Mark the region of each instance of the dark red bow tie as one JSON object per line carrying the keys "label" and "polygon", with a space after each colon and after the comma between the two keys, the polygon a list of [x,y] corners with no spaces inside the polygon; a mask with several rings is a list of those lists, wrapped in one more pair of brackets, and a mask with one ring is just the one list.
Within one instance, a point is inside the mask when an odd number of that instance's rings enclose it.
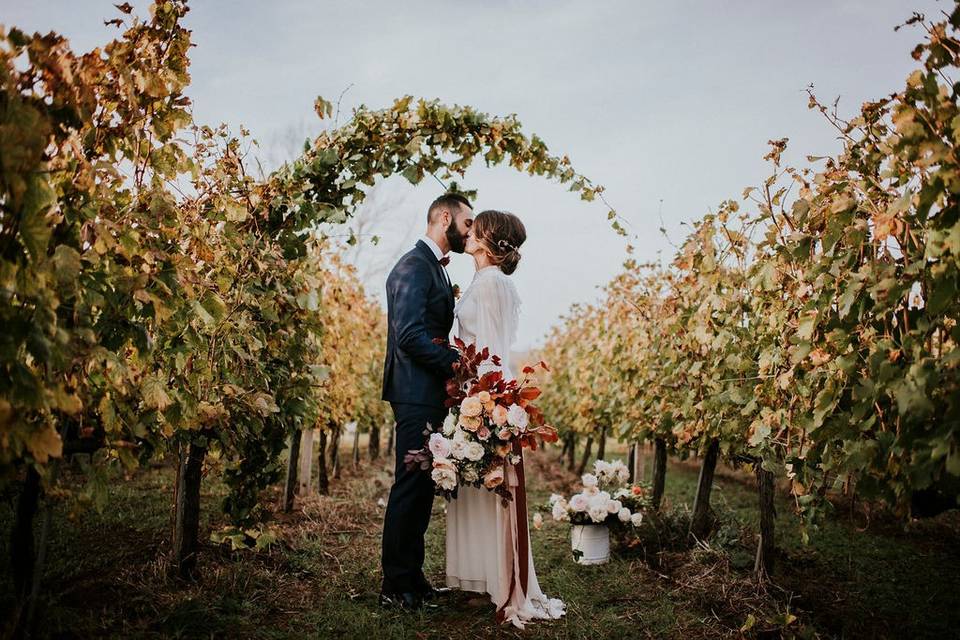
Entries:
{"label": "dark red bow tie", "polygon": [[445,267],[450,263],[450,259],[449,256],[443,256],[443,257],[439,259],[439,264],[444,267]]}

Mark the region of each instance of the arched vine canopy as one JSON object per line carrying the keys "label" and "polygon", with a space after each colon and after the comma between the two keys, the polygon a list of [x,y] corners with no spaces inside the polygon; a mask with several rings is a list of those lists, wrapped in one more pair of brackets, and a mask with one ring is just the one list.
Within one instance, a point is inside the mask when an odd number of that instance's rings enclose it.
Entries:
{"label": "arched vine canopy", "polygon": [[[346,125],[321,133],[298,159],[277,171],[263,187],[267,203],[263,210],[270,228],[282,234],[295,234],[320,222],[341,223],[347,220],[366,196],[365,188],[373,185],[377,179],[399,174],[415,185],[432,176],[448,180],[455,175],[462,176],[475,160],[481,159],[488,167],[505,163],[520,171],[557,180],[567,185],[584,200],[591,201],[604,192],[602,188],[574,170],[568,157],[551,155],[545,143],[535,135],[527,136],[516,116],[494,117],[468,106],[460,107],[406,96],[396,100],[390,108],[375,111],[361,106]],[[319,97],[314,105],[320,118],[330,117],[332,104]],[[609,209],[608,216],[617,231],[624,231],[614,211]]]}

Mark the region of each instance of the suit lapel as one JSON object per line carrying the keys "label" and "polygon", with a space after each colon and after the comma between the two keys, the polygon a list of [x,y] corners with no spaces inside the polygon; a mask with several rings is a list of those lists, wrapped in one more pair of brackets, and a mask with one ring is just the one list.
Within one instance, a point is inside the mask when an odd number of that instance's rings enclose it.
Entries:
{"label": "suit lapel", "polygon": [[422,240],[418,240],[415,246],[421,252],[423,256],[432,261],[436,263],[436,258],[433,252],[427,244]]}
{"label": "suit lapel", "polygon": [[446,277],[445,279],[447,282],[447,290],[448,304],[447,306],[449,323],[452,325],[453,319],[454,319],[455,301],[452,285]]}
{"label": "suit lapel", "polygon": [[440,281],[440,286],[445,289],[447,298],[446,313],[448,323],[452,324],[455,300],[454,299],[452,286],[447,276],[444,272],[444,267],[440,264],[435,255],[428,245],[422,240],[418,240],[416,246],[421,252],[435,267],[436,275]]}
{"label": "suit lapel", "polygon": [[447,301],[447,314],[448,320],[451,324],[453,320],[453,314],[455,302],[453,293],[452,284],[447,273],[446,272],[444,266],[437,262],[437,265],[440,272],[439,274],[441,281],[446,293]]}

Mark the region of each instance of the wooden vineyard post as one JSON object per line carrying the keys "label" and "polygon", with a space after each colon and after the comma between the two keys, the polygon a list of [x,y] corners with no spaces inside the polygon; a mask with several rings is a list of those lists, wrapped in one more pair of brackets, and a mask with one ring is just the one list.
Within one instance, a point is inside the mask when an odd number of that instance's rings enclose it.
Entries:
{"label": "wooden vineyard post", "polygon": [[665,478],[667,458],[667,454],[666,441],[662,438],[655,438],[655,444],[653,474],[653,494],[652,498],[654,511],[659,511],[664,493],[665,487]]}
{"label": "wooden vineyard post", "polygon": [[316,429],[312,428],[302,431],[299,458],[299,494],[302,496],[310,495],[313,490],[311,482],[312,474],[313,452],[313,443]]}
{"label": "wooden vineyard post", "polygon": [[174,563],[179,576],[186,578],[195,577],[196,564],[199,541],[200,489],[203,462],[206,452],[205,448],[191,442],[181,452],[181,459],[178,469],[174,537],[173,543],[174,551]]}
{"label": "wooden vineyard post", "polygon": [[719,451],[719,440],[713,439],[709,445],[701,467],[690,527],[690,535],[697,540],[703,540],[710,530],[710,497]]}
{"label": "wooden vineyard post", "polygon": [[590,458],[593,442],[593,436],[588,436],[583,455],[581,462],[578,468],[577,475],[582,476],[585,472],[588,463]]}
{"label": "wooden vineyard post", "polygon": [[49,501],[45,501],[41,521],[40,539],[34,564],[31,589],[28,599],[27,610],[23,628],[29,631],[33,629],[35,615],[40,589],[48,543],[52,512],[52,506]]}
{"label": "wooden vineyard post", "polygon": [[[34,467],[30,466],[27,470],[22,491],[18,500],[16,518],[13,526],[10,552],[15,592],[15,597],[13,638],[29,638],[36,630],[34,621],[42,580],[50,530],[53,504],[45,493],[40,476]],[[40,503],[41,497],[45,497],[40,522],[40,538],[38,546],[34,541],[34,522]],[[54,460],[48,468],[47,481],[51,485],[55,484],[61,464]],[[68,429],[65,424],[60,431],[61,440],[65,438]],[[65,446],[64,457],[71,456],[70,447]]]}
{"label": "wooden vineyard post", "polygon": [[576,438],[576,434],[570,433],[570,446],[567,452],[568,459],[567,462],[567,468],[569,471],[573,471],[575,467],[575,460]]}
{"label": "wooden vineyard post", "polygon": [[340,425],[332,425],[333,430],[333,434],[330,439],[329,462],[330,473],[334,479],[340,479],[339,449],[340,439],[342,428]]}
{"label": "wooden vineyard post", "polygon": [[283,511],[288,513],[292,511],[294,504],[294,496],[298,488],[298,471],[300,460],[299,452],[301,444],[302,432],[300,429],[295,429],[291,435],[286,478],[284,492]]}
{"label": "wooden vineyard post", "polygon": [[562,462],[566,457],[569,449],[573,444],[573,438],[572,434],[569,434],[563,438],[563,447],[560,454],[560,461]]}
{"label": "wooden vineyard post", "polygon": [[15,592],[19,600],[25,601],[30,592],[34,578],[33,573],[35,555],[34,540],[34,519],[37,511],[41,489],[40,482],[40,476],[32,466],[27,469],[22,490],[18,499],[16,515],[11,535],[10,561]]}
{"label": "wooden vineyard post", "polygon": [[329,495],[329,480],[327,470],[327,444],[328,438],[327,429],[320,429],[319,438],[318,476],[318,492],[322,495]]}
{"label": "wooden vineyard post", "polygon": [[763,580],[773,573],[775,562],[775,511],[774,494],[775,486],[773,473],[763,469],[761,465],[757,463],[756,470],[760,518],[760,532],[754,569],[758,579]]}
{"label": "wooden vineyard post", "polygon": [[375,461],[379,458],[380,452],[380,424],[375,422],[370,426],[368,449],[370,460]]}
{"label": "wooden vineyard post", "polygon": [[[34,630],[34,615],[39,594],[51,517],[51,505],[46,500],[41,518],[40,537],[39,545],[35,544],[33,526],[43,492],[39,475],[32,466],[28,468],[21,493],[18,499],[16,516],[11,537],[10,559],[16,600],[12,613],[14,623],[12,638],[30,637]],[[54,465],[51,476],[55,476],[56,468]]]}
{"label": "wooden vineyard post", "polygon": [[645,457],[644,452],[646,448],[645,444],[641,444],[639,441],[634,444],[634,453],[635,451],[634,462],[635,467],[634,471],[635,481],[638,482],[644,478],[645,466]]}
{"label": "wooden vineyard post", "polygon": [[643,450],[640,442],[634,442],[629,445],[627,466],[629,471],[629,481],[632,483],[640,482],[643,478]]}
{"label": "wooden vineyard post", "polygon": [[607,427],[605,424],[601,429],[598,445],[597,456],[597,460],[603,460],[605,457],[605,453],[607,436]]}
{"label": "wooden vineyard post", "polygon": [[357,469],[359,467],[360,457],[360,449],[359,444],[360,436],[360,432],[359,423],[355,428],[354,433],[352,451],[352,461],[354,469]]}

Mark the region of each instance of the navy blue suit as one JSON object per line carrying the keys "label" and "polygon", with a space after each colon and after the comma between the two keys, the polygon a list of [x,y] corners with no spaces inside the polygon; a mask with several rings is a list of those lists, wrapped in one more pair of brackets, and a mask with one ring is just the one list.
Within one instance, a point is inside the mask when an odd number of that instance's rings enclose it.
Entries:
{"label": "navy blue suit", "polygon": [[402,461],[408,451],[422,448],[426,442],[425,432],[429,423],[438,429],[447,412],[443,405],[446,396],[445,383],[452,375],[452,366],[458,356],[449,346],[433,343],[434,338],[447,339],[453,324],[454,295],[442,267],[429,247],[422,240],[400,259],[387,278],[388,333],[382,397],[391,403],[396,421],[396,457],[395,476],[385,514],[382,547],[383,591],[387,593],[420,592],[429,587],[422,570],[424,558],[424,535],[428,527],[434,496],[434,486],[429,473],[418,468],[408,471]]}

